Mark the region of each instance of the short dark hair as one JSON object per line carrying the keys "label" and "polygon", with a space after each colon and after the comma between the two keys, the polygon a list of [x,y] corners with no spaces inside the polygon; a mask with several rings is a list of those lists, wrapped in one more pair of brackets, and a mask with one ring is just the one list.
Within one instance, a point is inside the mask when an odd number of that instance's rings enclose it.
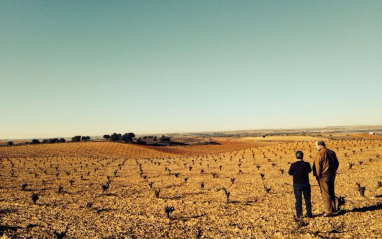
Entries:
{"label": "short dark hair", "polygon": [[303,159],[303,152],[301,151],[297,151],[296,154],[295,153],[297,159]]}
{"label": "short dark hair", "polygon": [[322,140],[318,140],[320,141],[317,141],[317,145],[322,145],[320,146],[326,147],[325,144],[326,143]]}

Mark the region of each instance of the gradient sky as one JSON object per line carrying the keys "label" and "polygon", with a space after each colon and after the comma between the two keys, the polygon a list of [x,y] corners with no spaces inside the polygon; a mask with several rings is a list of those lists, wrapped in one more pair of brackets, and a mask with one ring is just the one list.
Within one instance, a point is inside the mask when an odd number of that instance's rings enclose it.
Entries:
{"label": "gradient sky", "polygon": [[302,128],[347,125],[382,125],[382,1],[225,1],[221,0],[181,1],[26,1],[1,0],[0,8],[0,138],[44,138],[133,132],[139,134],[214,131],[277,128]]}

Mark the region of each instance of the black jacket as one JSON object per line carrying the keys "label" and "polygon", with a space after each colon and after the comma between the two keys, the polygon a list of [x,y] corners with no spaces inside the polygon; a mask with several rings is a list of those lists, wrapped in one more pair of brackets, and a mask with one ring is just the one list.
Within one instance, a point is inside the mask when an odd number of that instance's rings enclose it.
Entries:
{"label": "black jacket", "polygon": [[293,163],[292,163],[289,170],[289,175],[293,175],[293,183],[296,184],[309,184],[309,178],[308,176],[311,171],[310,163],[302,161],[297,161]]}

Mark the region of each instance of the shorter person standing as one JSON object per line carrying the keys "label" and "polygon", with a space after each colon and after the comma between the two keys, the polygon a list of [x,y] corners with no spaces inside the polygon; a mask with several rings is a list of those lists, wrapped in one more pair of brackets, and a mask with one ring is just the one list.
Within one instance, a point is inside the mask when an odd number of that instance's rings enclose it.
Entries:
{"label": "shorter person standing", "polygon": [[293,182],[294,194],[296,199],[295,206],[296,212],[295,219],[298,220],[302,215],[302,193],[304,196],[307,214],[305,215],[309,218],[313,217],[312,216],[311,207],[311,191],[308,174],[312,171],[309,163],[303,161],[303,151],[296,151],[296,157],[297,161],[291,164],[289,171],[289,175],[293,175]]}

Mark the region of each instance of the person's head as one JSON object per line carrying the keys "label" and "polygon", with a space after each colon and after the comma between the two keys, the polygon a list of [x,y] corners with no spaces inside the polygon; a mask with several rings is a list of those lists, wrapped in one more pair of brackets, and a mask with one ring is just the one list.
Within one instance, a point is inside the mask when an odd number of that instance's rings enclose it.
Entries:
{"label": "person's head", "polygon": [[297,151],[295,154],[297,159],[301,159],[302,161],[303,157],[303,152],[301,151]]}
{"label": "person's head", "polygon": [[315,146],[317,150],[319,150],[324,147],[326,147],[325,144],[326,143],[322,140],[318,140],[320,141],[316,141]]}

